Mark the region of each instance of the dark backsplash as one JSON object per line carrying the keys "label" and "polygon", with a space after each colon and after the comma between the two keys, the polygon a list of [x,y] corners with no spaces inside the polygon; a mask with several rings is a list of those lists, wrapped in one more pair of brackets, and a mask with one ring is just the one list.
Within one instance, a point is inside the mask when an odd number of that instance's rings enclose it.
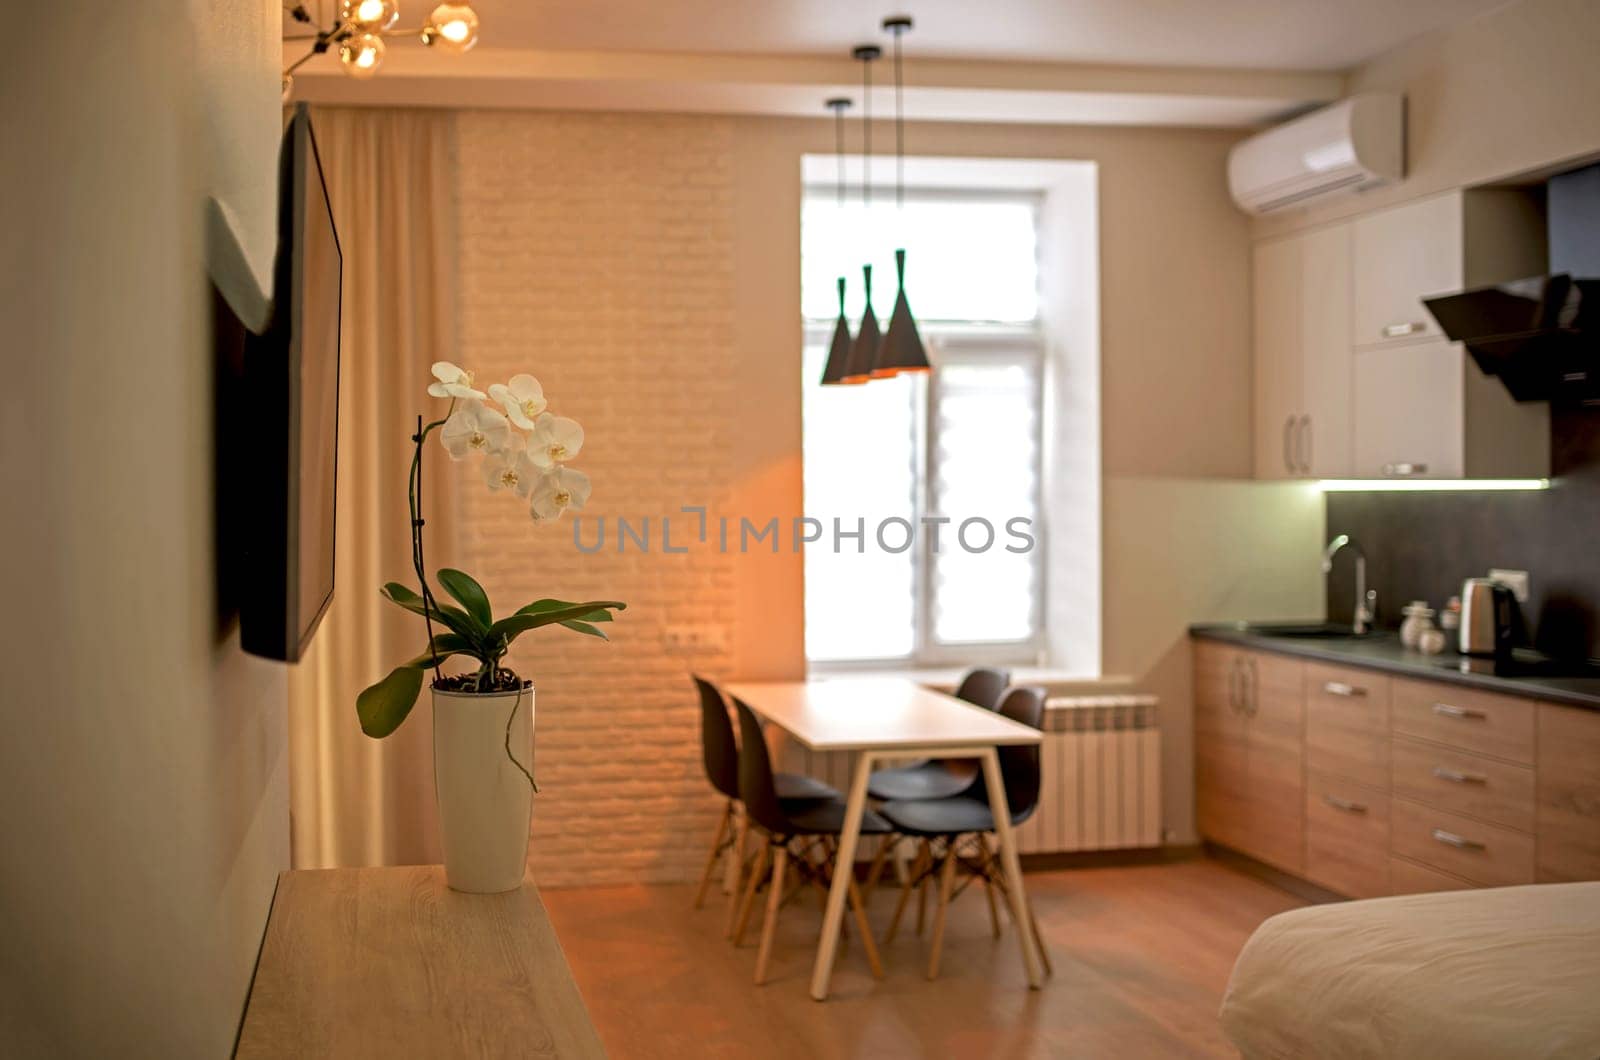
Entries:
{"label": "dark backsplash", "polygon": [[[1416,492],[1328,493],[1325,500],[1328,537],[1347,532],[1367,553],[1369,586],[1378,592],[1379,625],[1393,627],[1401,620],[1400,608],[1415,598],[1438,608],[1459,591],[1463,578],[1486,575],[1491,566],[1530,571],[1530,598],[1523,608],[1525,641],[1554,656],[1600,658],[1600,407],[1552,407],[1553,481],[1549,490],[1521,492]],[[1351,560],[1347,551],[1339,557],[1329,581],[1329,618],[1347,621],[1353,608]]]}

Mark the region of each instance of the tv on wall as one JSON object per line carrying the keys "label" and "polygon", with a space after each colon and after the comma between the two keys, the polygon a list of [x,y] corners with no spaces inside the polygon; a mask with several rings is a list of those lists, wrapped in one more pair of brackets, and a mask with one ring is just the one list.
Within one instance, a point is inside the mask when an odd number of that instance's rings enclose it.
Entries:
{"label": "tv on wall", "polygon": [[308,108],[298,105],[283,136],[280,164],[279,238],[274,270],[273,313],[265,333],[247,338],[244,369],[244,455],[248,485],[241,513],[246,543],[240,602],[241,647],[254,654],[292,662],[300,658],[332,599],[335,577],[335,520],[342,257]]}

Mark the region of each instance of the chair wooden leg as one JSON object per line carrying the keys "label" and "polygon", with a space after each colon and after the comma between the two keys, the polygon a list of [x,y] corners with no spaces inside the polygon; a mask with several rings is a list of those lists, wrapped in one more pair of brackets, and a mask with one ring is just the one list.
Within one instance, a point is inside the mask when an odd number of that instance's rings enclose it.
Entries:
{"label": "chair wooden leg", "polygon": [[900,895],[884,939],[885,946],[893,941],[912,890],[923,867],[926,854],[926,844],[920,847],[902,886]]}
{"label": "chair wooden leg", "polygon": [[732,803],[730,799],[726,804],[720,817],[694,903],[694,908],[699,909],[703,907],[707,889],[719,856],[722,852],[732,813]]}
{"label": "chair wooden leg", "polygon": [[881,840],[879,848],[871,864],[862,892],[864,901],[869,901],[880,879],[891,852],[898,844],[899,836],[887,836]]}
{"label": "chair wooden leg", "polygon": [[1046,946],[1031,905],[1031,898],[1027,902],[1028,914],[1033,934],[1046,975],[1053,977],[1053,966]]}
{"label": "chair wooden leg", "polygon": [[880,980],[884,978],[884,971],[876,945],[872,936],[867,918],[862,894],[855,880],[851,878],[848,885],[849,889],[848,893],[854,912],[854,917],[861,934],[866,955],[874,977]]}
{"label": "chair wooden leg", "polygon": [[957,858],[955,841],[951,840],[940,870],[939,888],[935,912],[930,956],[927,971],[927,979],[932,980],[937,978],[940,963],[949,902],[954,878],[954,872]]}
{"label": "chair wooden leg", "polygon": [[741,808],[738,812],[734,842],[728,876],[724,879],[729,895],[728,910],[724,933],[726,938],[732,938],[740,905],[741,892],[744,883],[743,876],[746,840],[748,829],[748,818]]}
{"label": "chair wooden leg", "polygon": [[743,939],[753,907],[755,894],[761,884],[771,851],[769,844],[763,843],[757,853],[755,865],[749,879],[747,887],[740,906],[740,911],[732,942],[736,947],[742,944]]}
{"label": "chair wooden leg", "polygon": [[979,836],[979,843],[983,854],[982,867],[982,881],[987,903],[993,938],[997,939],[1001,937],[1001,928],[990,868],[991,856],[986,837]]}
{"label": "chair wooden leg", "polygon": [[[918,887],[918,902],[916,932],[920,938],[924,929],[927,892],[931,881],[931,876],[923,878]],[[935,862],[932,846],[929,840],[924,839],[923,845],[927,853],[926,863],[928,870],[932,869]]]}
{"label": "chair wooden leg", "polygon": [[788,866],[788,851],[786,846],[781,845],[776,848],[773,860],[766,911],[758,951],[754,979],[755,985],[762,985],[765,980],[767,967],[771,951],[776,921],[781,903]]}

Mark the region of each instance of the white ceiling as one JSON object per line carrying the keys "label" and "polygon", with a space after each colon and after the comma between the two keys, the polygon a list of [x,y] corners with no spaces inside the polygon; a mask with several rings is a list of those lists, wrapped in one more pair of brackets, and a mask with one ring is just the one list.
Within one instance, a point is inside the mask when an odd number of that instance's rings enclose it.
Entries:
{"label": "white ceiling", "polygon": [[[1245,127],[1266,124],[1341,96],[1344,70],[1411,37],[1473,17],[1505,0],[877,0],[881,7],[854,0],[473,0],[481,19],[480,43],[466,55],[438,54],[412,39],[392,38],[379,75],[367,82],[345,77],[332,53],[310,61],[295,74],[294,99],[343,104],[672,111],[820,116],[824,98],[860,95],[861,69],[848,55],[852,44],[890,39],[879,28],[883,15],[910,12],[917,26],[906,39],[906,117],[914,121]],[[436,0],[399,0],[401,29],[417,26]],[[335,0],[307,0],[322,26],[330,23]],[[881,62],[873,73],[880,109],[891,70]],[[306,44],[285,42],[286,63],[300,57]],[[307,29],[286,21],[286,35]]]}
{"label": "white ceiling", "polygon": [[[909,54],[943,57],[1058,62],[1312,70],[1347,69],[1407,39],[1503,5],[1506,0],[879,0],[873,5],[854,0],[477,0],[485,46],[554,50],[602,50],[814,54],[846,54],[855,42],[884,40],[878,23],[885,14],[911,13],[917,25],[905,41]],[[404,24],[420,16],[428,0],[401,0]]]}

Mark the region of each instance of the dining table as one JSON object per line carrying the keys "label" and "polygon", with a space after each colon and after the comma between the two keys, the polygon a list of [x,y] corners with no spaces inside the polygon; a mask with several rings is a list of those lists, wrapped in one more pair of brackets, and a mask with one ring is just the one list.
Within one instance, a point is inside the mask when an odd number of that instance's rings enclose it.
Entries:
{"label": "dining table", "polygon": [[850,872],[855,861],[871,771],[882,764],[909,759],[948,758],[980,761],[989,804],[992,808],[1008,902],[1030,988],[1039,989],[1044,974],[1026,903],[1022,873],[998,756],[998,747],[1040,745],[1043,736],[1038,730],[908,679],[887,677],[855,678],[842,677],[801,681],[729,683],[725,690],[748,706],[755,714],[813,752],[850,752],[856,756],[846,801],[846,811],[827,899],[810,985],[811,998],[826,1000],[843,920]]}

